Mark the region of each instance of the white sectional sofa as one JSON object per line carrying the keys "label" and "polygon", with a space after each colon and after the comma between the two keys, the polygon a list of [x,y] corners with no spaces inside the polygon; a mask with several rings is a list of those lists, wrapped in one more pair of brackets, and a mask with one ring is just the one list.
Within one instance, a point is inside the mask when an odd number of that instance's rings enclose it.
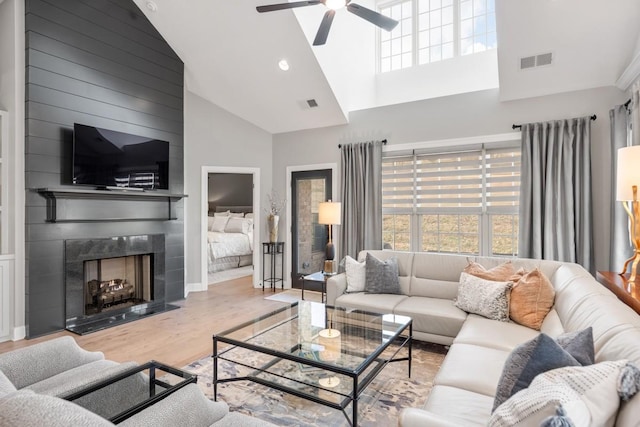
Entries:
{"label": "white sectional sofa", "polygon": [[[398,261],[402,295],[346,293],[346,276],[342,274],[330,278],[327,283],[327,303],[331,305],[412,316],[414,320],[414,339],[451,345],[426,403],[422,408],[407,408],[402,411],[399,422],[401,426],[485,426],[490,417],[499,380],[507,358],[515,347],[537,336],[540,332],[512,322],[500,322],[462,311],[454,305],[461,273],[468,264],[468,257],[456,255],[386,251],[367,251],[383,261],[394,256]],[[542,324],[541,331],[552,337],[568,332],[592,327],[596,362],[628,359],[640,367],[640,316],[620,301],[609,291],[595,280],[588,271],[576,264],[526,259],[512,259],[515,268],[540,269],[550,280],[556,292],[554,305]],[[640,427],[640,393],[631,400],[621,405],[615,425],[621,427]],[[504,263],[506,258],[479,258],[473,259],[488,268]],[[364,260],[366,252],[359,254],[359,260]]]}

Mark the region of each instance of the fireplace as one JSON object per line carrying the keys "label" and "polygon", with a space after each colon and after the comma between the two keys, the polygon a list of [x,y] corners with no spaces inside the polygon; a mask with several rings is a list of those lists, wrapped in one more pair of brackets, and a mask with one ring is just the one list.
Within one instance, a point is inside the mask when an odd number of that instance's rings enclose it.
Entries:
{"label": "fireplace", "polygon": [[109,238],[65,240],[66,329],[80,334],[92,332],[143,317],[176,308],[165,303],[165,248],[164,235],[160,234],[151,235],[119,236]]}
{"label": "fireplace", "polygon": [[84,314],[89,315],[147,303],[153,300],[153,277],[152,273],[153,254],[144,254],[84,261],[85,308]]}

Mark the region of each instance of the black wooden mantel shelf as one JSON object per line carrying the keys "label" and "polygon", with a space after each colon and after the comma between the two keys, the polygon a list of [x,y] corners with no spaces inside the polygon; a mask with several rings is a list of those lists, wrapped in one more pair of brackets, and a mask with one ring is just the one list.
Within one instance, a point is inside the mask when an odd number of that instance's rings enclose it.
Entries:
{"label": "black wooden mantel shelf", "polygon": [[[58,222],[89,222],[134,221],[164,221],[177,219],[175,212],[175,202],[187,197],[185,194],[176,194],[159,191],[113,190],[78,189],[74,188],[37,188],[31,190],[38,193],[46,199],[46,221],[54,223]],[[148,202],[132,207],[129,202]],[[85,203],[88,201],[95,201],[92,205]],[[78,206],[77,202],[83,203]]]}

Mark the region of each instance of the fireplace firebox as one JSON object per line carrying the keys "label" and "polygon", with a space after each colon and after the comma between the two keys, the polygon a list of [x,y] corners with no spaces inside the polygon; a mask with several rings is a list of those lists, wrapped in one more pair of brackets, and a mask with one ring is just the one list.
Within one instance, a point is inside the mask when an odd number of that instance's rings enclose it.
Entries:
{"label": "fireplace firebox", "polygon": [[165,243],[163,233],[149,235],[121,236],[106,238],[65,240],[66,329],[81,334],[92,332],[178,307],[165,303]]}
{"label": "fireplace firebox", "polygon": [[153,254],[144,254],[84,261],[85,285],[85,316],[145,303],[153,300],[153,283],[152,266]]}

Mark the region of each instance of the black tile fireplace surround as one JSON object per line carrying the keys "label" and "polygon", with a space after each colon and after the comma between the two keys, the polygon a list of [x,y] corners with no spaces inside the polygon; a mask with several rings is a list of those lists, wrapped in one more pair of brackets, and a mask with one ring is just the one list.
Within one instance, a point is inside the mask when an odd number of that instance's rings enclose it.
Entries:
{"label": "black tile fireplace surround", "polygon": [[[132,321],[147,316],[178,308],[165,302],[165,236],[161,234],[149,234],[145,235],[121,236],[105,238],[65,240],[65,293],[66,309],[65,313],[66,329],[76,333],[83,334],[97,331],[105,328]],[[110,310],[89,315],[85,314],[85,279],[84,261],[149,254],[153,255],[152,269],[153,273],[153,300],[128,307],[119,308],[115,306]]]}

